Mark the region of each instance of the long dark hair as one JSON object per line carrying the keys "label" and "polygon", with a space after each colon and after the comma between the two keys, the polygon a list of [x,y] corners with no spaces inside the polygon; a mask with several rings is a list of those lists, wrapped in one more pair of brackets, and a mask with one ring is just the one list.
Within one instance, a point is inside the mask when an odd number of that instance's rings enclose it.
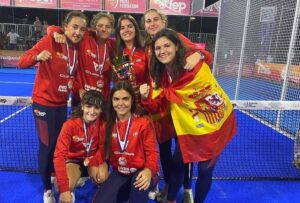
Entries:
{"label": "long dark hair", "polygon": [[71,118],[82,117],[83,115],[83,113],[82,106],[87,105],[92,106],[96,106],[94,107],[99,108],[103,110],[104,104],[104,98],[102,94],[98,91],[95,90],[91,90],[86,92],[85,93],[82,98],[81,101],[80,105],[79,105],[76,107],[75,108],[71,115]]}
{"label": "long dark hair", "polygon": [[127,19],[128,20],[132,23],[135,29],[135,31],[134,46],[137,48],[142,48],[142,46],[140,32],[138,25],[136,21],[131,15],[126,14],[119,16],[118,20],[115,33],[116,35],[116,48],[117,46],[116,55],[117,56],[119,57],[123,55],[123,49],[125,48],[125,44],[123,40],[122,40],[120,35],[121,23],[122,21]]}
{"label": "long dark hair", "polygon": [[111,150],[112,130],[115,124],[115,121],[117,117],[116,112],[114,109],[112,102],[113,96],[115,92],[120,90],[124,90],[130,94],[132,99],[131,111],[132,115],[135,111],[136,109],[136,101],[134,89],[128,81],[120,81],[115,84],[115,85],[111,90],[109,98],[107,112],[107,116],[105,132],[105,138],[104,143],[105,155],[106,159],[108,159],[110,155]]}
{"label": "long dark hair", "polygon": [[164,72],[165,68],[165,64],[161,63],[157,58],[155,52],[155,43],[159,38],[164,37],[168,38],[171,41],[178,47],[171,70],[170,74],[173,80],[177,79],[180,74],[183,70],[183,69],[185,62],[185,56],[186,50],[183,44],[174,30],[168,28],[164,28],[155,35],[153,39],[151,49],[152,47],[151,68],[150,72],[155,81],[155,88],[159,88],[161,84],[162,76]]}

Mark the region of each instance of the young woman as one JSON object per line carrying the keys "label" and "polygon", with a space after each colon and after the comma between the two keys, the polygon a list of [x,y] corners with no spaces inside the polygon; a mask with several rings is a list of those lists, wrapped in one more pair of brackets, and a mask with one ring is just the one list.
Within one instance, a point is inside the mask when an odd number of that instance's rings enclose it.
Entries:
{"label": "young woman", "polygon": [[87,19],[83,12],[73,11],[66,15],[66,17],[63,23],[63,30],[66,37],[66,43],[63,44],[57,43],[50,36],[45,36],[32,48],[25,53],[19,60],[19,67],[24,68],[33,66],[38,62],[38,68],[35,80],[32,97],[33,103],[32,107],[39,137],[39,149],[38,158],[39,172],[42,178],[45,192],[44,193],[44,202],[54,202],[54,198],[51,189],[51,173],[53,169],[53,154],[57,138],[61,129],[63,123],[66,119],[67,111],[67,102],[69,94],[72,88],[74,75],[78,65],[78,44],[82,38],[86,29]]}
{"label": "young woman", "polygon": [[213,169],[218,157],[226,145],[236,133],[237,127],[232,105],[231,105],[228,97],[219,85],[211,73],[207,63],[199,62],[192,71],[185,71],[184,68],[185,49],[176,32],[169,29],[163,29],[153,38],[151,75],[154,80],[154,86],[150,87],[146,84],[140,86],[140,90],[142,102],[147,110],[151,113],[159,112],[162,115],[166,113],[166,109],[170,108],[172,119],[177,136],[177,142],[173,156],[173,163],[170,175],[169,186],[167,200],[170,202],[175,202],[178,191],[184,180],[185,168],[185,163],[198,162],[198,177],[195,190],[195,203],[203,202],[211,186]]}
{"label": "young woman", "polygon": [[[114,26],[115,20],[113,15],[105,12],[98,12],[93,18],[91,22],[91,26],[92,30],[87,31],[83,37],[83,40],[79,44],[79,67],[78,72],[75,83],[73,89],[74,92],[73,105],[75,105],[80,102],[80,98],[85,91],[92,90],[96,90],[101,92],[104,96],[104,98],[108,98],[109,94],[110,85],[111,77],[111,71],[110,64],[114,54],[115,40],[110,38],[111,33]],[[60,28],[55,26],[50,26],[48,29],[48,35],[53,36],[58,43],[63,43],[65,40],[65,35],[62,33]]]}
{"label": "young woman", "polygon": [[[117,203],[128,200],[132,203],[148,203],[148,192],[155,186],[157,175],[159,169],[158,160],[158,153],[154,130],[150,120],[145,117],[134,117],[133,115],[137,104],[134,91],[131,85],[126,81],[122,81],[115,84],[111,91],[108,106],[108,115],[106,124],[104,144],[105,150],[103,160],[107,159],[112,167],[112,171],[108,178],[104,183],[100,185],[93,202],[98,203]],[[105,171],[100,171],[100,173],[105,173]]]}
{"label": "young woman", "polygon": [[[131,64],[129,69],[124,76],[116,74],[117,76],[117,80],[126,80],[130,82],[134,89],[138,103],[139,105],[140,101],[139,86],[142,84],[147,83],[149,78],[149,72],[147,59],[146,54],[142,46],[140,36],[138,25],[135,19],[130,15],[125,14],[120,16],[117,23],[116,30],[116,57],[120,58],[126,55],[130,61],[127,61]],[[141,113],[142,110],[138,104],[137,110]],[[115,66],[114,69],[119,68]]]}
{"label": "young woman", "polygon": [[103,108],[104,99],[101,93],[95,90],[92,90],[85,92],[82,98],[80,106],[72,112],[71,118],[65,122],[58,138],[54,155],[54,163],[56,178],[56,180],[60,195],[60,202],[75,202],[74,190],[77,182],[82,175],[87,173],[95,183],[100,183],[99,164],[99,158],[97,153],[100,153],[99,144],[99,131],[104,122],[102,116],[100,119],[100,114]]}
{"label": "young woman", "polygon": [[[171,118],[168,114],[166,116],[162,117],[156,115],[152,117],[156,120],[155,125],[160,151],[160,156],[162,168],[163,169],[164,179],[166,184],[161,194],[159,194],[157,198],[158,200],[166,198],[167,191],[168,187],[170,166],[172,165],[170,162],[172,154],[171,149],[172,142],[172,138],[174,133]],[[145,49],[147,54],[148,60],[152,62],[151,60],[152,54],[151,46],[153,37],[161,30],[167,26],[168,22],[167,16],[158,10],[156,9],[148,9],[144,14],[141,20],[146,32]],[[200,60],[204,60],[207,64],[211,64],[213,59],[212,54],[202,49],[188,39],[184,35],[177,33],[180,39],[184,44],[187,49],[185,62],[184,69],[188,70],[192,70]],[[192,203],[192,201],[188,201],[192,195],[191,185],[191,181],[193,172],[193,164],[191,163],[186,165],[186,177],[184,185],[185,191],[184,195],[186,203]],[[148,66],[151,67],[151,64]]]}

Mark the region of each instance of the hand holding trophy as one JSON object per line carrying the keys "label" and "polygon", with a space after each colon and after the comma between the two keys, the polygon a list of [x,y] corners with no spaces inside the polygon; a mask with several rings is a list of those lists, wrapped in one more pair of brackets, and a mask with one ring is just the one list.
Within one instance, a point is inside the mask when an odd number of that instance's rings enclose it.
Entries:
{"label": "hand holding trophy", "polygon": [[132,80],[132,78],[130,78],[132,74],[131,75],[132,63],[128,55],[122,55],[124,56],[114,58],[112,61],[112,67],[117,76],[119,80]]}

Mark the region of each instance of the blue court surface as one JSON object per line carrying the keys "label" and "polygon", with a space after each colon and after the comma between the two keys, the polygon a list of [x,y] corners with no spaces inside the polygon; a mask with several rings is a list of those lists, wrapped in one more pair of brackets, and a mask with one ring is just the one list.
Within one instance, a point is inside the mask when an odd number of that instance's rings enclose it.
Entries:
{"label": "blue court surface", "polygon": [[[263,203],[267,202],[300,202],[300,171],[293,166],[293,151],[294,141],[290,138],[268,127],[263,123],[240,111],[235,111],[238,121],[238,133],[224,151],[220,157],[214,172],[214,179],[212,187],[207,198],[206,202],[222,202],[235,203],[259,202]],[[31,106],[20,113],[0,124],[0,168],[4,167],[5,171],[0,172],[1,181],[0,190],[0,202],[42,202],[42,184],[37,172],[37,158],[36,156],[38,144],[33,120]],[[35,69],[23,70],[12,68],[0,68],[0,95],[5,96],[30,96],[35,76]],[[76,202],[90,202],[96,189],[89,180],[85,186],[76,190]],[[13,106],[0,106],[0,120],[18,111],[21,107]],[[288,127],[287,130],[294,134],[299,126]],[[272,113],[267,115],[262,112],[258,112],[263,116],[269,116],[270,122],[274,117]],[[256,95],[246,94],[251,100],[253,96],[260,97],[256,90]],[[256,84],[261,87],[266,81],[257,81]],[[291,122],[285,114],[287,127],[288,126]],[[12,172],[9,170],[18,171],[30,171],[34,173],[16,172]],[[177,202],[181,202],[182,196],[181,192]],[[197,170],[196,165],[194,165],[194,177]],[[290,89],[289,93],[296,90]],[[252,80],[250,84],[255,84]],[[162,180],[160,186],[162,187]]]}

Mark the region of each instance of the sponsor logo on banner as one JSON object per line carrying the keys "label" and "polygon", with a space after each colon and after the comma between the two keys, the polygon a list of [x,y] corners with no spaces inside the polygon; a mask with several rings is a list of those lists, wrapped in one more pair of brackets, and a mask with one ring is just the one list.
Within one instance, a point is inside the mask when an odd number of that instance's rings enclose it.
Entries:
{"label": "sponsor logo on banner", "polygon": [[6,99],[2,98],[0,98],[0,103],[4,104],[8,101]]}
{"label": "sponsor logo on banner", "polygon": [[28,104],[28,98],[17,98],[16,103],[19,105],[23,105]]}
{"label": "sponsor logo on banner", "polygon": [[168,9],[172,11],[180,13],[187,7],[186,3],[182,1],[174,2],[174,0],[154,0],[154,3],[160,5],[158,6],[162,9]]}
{"label": "sponsor logo on banner", "polygon": [[116,8],[118,5],[119,0],[109,0],[109,4],[114,8]]}
{"label": "sponsor logo on banner", "polygon": [[128,12],[135,12],[143,13],[146,9],[146,1],[144,0],[140,1],[142,0],[106,0],[106,10],[112,11],[117,12],[115,11],[125,12],[125,10]]}

